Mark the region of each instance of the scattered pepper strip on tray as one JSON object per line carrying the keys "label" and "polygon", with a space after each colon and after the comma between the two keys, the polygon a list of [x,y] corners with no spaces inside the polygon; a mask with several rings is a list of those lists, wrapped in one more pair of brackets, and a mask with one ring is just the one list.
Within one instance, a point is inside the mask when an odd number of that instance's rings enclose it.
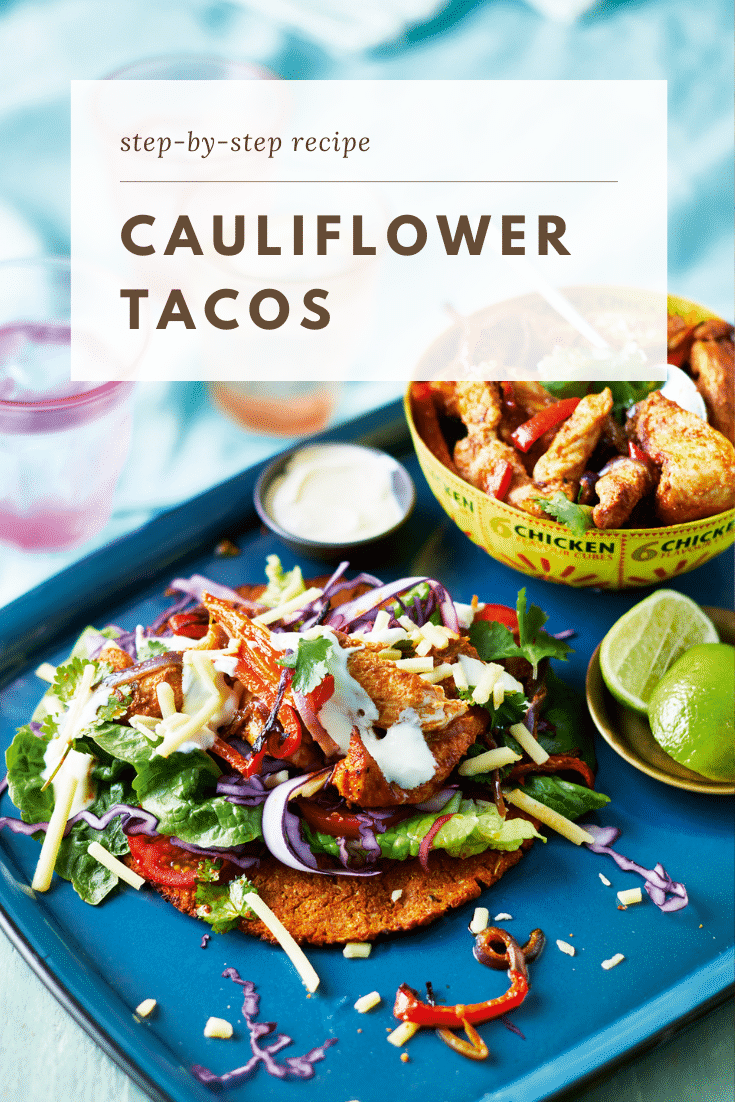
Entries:
{"label": "scattered pepper strip on tray", "polygon": [[432,1006],[421,1001],[416,993],[404,983],[400,986],[397,993],[393,1012],[396,1019],[412,1022],[421,1026],[445,1028],[465,1028],[467,1023],[473,1025],[494,1019],[520,1005],[524,1001],[529,989],[527,971],[523,952],[513,937],[501,928],[493,927],[483,932],[494,941],[501,941],[505,944],[509,963],[508,974],[511,981],[510,987],[503,995],[481,1003],[449,1006],[439,1005]]}
{"label": "scattered pepper strip on tray", "polygon": [[575,410],[581,399],[577,398],[565,398],[543,409],[518,427],[511,435],[511,439],[516,448],[524,453],[528,452],[534,443],[546,432],[567,419]]}

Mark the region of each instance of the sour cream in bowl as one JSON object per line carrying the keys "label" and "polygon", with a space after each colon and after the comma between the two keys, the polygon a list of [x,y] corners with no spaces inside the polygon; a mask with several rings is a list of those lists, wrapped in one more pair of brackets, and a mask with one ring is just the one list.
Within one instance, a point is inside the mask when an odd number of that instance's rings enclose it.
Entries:
{"label": "sour cream in bowl", "polygon": [[262,521],[294,551],[327,561],[339,559],[346,550],[354,555],[355,551],[387,539],[407,520],[414,506],[415,490],[411,477],[403,466],[384,451],[359,445],[336,443],[307,445],[280,457],[263,472],[255,488],[255,507]]}

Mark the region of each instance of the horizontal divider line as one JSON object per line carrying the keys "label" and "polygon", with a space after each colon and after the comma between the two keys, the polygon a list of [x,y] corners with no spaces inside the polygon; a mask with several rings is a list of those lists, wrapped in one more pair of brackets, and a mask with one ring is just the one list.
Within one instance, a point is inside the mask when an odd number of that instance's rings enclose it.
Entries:
{"label": "horizontal divider line", "polygon": [[308,184],[308,183],[327,184],[341,183],[350,184],[617,184],[619,180],[434,180],[275,180],[267,179],[245,180],[206,180],[194,179],[172,180],[144,179],[134,180],[119,180],[120,183],[183,183],[187,184],[198,183],[235,183],[239,184],[254,183],[268,184],[279,183]]}

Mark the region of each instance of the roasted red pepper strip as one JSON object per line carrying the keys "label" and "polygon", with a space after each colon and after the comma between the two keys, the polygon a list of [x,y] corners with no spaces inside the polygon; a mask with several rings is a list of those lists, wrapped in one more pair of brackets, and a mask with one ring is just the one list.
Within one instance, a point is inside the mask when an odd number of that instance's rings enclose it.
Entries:
{"label": "roasted red pepper strip", "polygon": [[513,475],[513,468],[506,460],[502,460],[493,471],[492,475],[485,481],[485,491],[488,495],[493,497],[498,500],[503,500],[509,490]]}
{"label": "roasted red pepper strip", "polygon": [[514,410],[518,408],[515,399],[514,383],[512,381],[501,381],[501,388],[503,396],[503,400],[505,404],[509,409]]}
{"label": "roasted red pepper strip", "polygon": [[243,776],[248,776],[252,775],[248,771],[251,759],[244,758],[235,748],[231,746],[224,740],[216,736],[212,745],[211,750],[224,760]]}
{"label": "roasted red pepper strip", "polygon": [[516,448],[524,453],[529,451],[532,446],[545,432],[559,424],[571,416],[579,403],[580,398],[565,398],[543,409],[518,427],[511,435],[511,439]]}
{"label": "roasted red pepper strip", "polygon": [[495,1018],[520,1005],[528,993],[528,978],[523,955],[516,941],[504,931],[494,930],[494,934],[506,944],[510,966],[508,974],[512,984],[505,994],[482,1003],[450,1006],[435,1005],[431,1006],[421,1001],[416,994],[405,984],[398,988],[393,1012],[396,1019],[412,1022],[421,1026],[452,1028],[463,1028],[465,1023],[478,1024]]}
{"label": "roasted red pepper strip", "polygon": [[335,688],[334,678],[332,674],[327,674],[319,684],[309,693],[305,694],[309,708],[314,712],[318,712],[334,694]]}
{"label": "roasted red pepper strip", "polygon": [[547,761],[540,765],[532,762],[522,762],[512,767],[508,775],[512,780],[516,780],[523,784],[527,774],[552,774],[564,771],[576,772],[582,777],[585,785],[590,789],[594,789],[594,775],[588,765],[579,758],[569,754],[550,755]]}
{"label": "roasted red pepper strip", "polygon": [[174,614],[169,618],[168,623],[174,634],[194,639],[201,639],[207,634],[209,627],[209,612],[199,610],[185,613]]}

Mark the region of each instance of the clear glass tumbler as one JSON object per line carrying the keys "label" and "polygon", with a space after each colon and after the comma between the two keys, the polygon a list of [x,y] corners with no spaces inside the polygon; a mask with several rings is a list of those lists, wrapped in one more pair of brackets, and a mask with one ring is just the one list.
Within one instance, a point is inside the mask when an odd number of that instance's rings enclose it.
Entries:
{"label": "clear glass tumbler", "polygon": [[67,259],[48,259],[0,263],[0,539],[30,551],[67,549],[83,543],[103,527],[111,514],[114,492],[130,443],[132,384],[123,382],[91,383],[70,381],[70,271]]}

